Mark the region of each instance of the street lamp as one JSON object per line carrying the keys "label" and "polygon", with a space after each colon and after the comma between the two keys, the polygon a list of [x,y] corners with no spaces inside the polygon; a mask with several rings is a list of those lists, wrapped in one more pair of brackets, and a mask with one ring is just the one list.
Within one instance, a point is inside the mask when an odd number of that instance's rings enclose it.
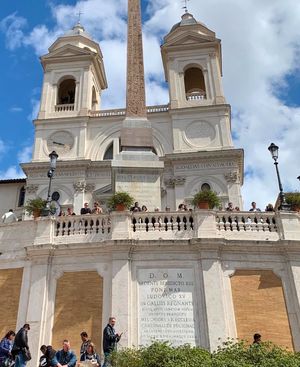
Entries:
{"label": "street lamp", "polygon": [[48,190],[46,206],[45,211],[45,215],[49,215],[49,213],[53,214],[50,207],[51,203],[51,187],[52,179],[54,175],[54,172],[56,168],[56,163],[58,158],[58,154],[54,151],[53,151],[49,154],[50,162],[50,168],[48,171],[47,175],[49,179],[49,183]]}
{"label": "street lamp", "polygon": [[270,152],[274,161],[274,164],[276,168],[277,177],[279,186],[280,194],[279,192],[280,202],[279,210],[290,210],[290,205],[286,203],[285,195],[284,194],[282,185],[279,172],[278,165],[278,161],[277,163],[278,157],[278,153],[279,147],[277,146],[273,143],[272,142],[268,148],[268,149]]}
{"label": "street lamp", "polygon": [[297,178],[300,182],[300,176],[299,176]]}

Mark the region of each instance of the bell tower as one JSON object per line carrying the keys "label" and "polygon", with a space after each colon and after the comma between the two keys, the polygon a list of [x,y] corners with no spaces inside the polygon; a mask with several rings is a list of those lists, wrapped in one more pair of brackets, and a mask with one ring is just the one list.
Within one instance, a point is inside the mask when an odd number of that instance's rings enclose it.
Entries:
{"label": "bell tower", "polygon": [[165,37],[161,49],[166,81],[169,83],[170,104],[172,109],[199,106],[222,104],[226,103],[223,91],[221,79],[222,73],[221,46],[221,41],[217,39],[215,33],[207,28],[205,25],[197,21],[190,13],[186,12],[182,17],[181,22],[175,24],[171,30]]}
{"label": "bell tower", "polygon": [[49,53],[41,57],[41,61],[44,71],[44,77],[40,109],[38,119],[69,117],[80,116],[87,116],[90,110],[96,110],[100,108],[101,96],[102,90],[107,89],[107,84],[103,61],[102,53],[98,44],[94,42],[81,24],[77,23],[73,28],[55,41],[49,48]]}

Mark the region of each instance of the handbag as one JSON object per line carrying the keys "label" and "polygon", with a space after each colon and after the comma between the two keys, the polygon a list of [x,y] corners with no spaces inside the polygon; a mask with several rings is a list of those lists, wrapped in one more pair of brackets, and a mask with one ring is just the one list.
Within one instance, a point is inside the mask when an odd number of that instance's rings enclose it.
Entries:
{"label": "handbag", "polygon": [[8,357],[4,359],[1,364],[1,367],[11,367],[14,363],[13,359],[10,357]]}
{"label": "handbag", "polygon": [[25,361],[30,361],[32,359],[31,354],[28,348],[24,348],[23,350],[23,354]]}

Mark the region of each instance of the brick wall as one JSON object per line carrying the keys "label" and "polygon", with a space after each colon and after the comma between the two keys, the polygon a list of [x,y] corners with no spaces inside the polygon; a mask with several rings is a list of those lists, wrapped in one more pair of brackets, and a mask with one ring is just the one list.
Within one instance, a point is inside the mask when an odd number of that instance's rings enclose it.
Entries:
{"label": "brick wall", "polygon": [[78,359],[81,342],[80,333],[86,331],[95,345],[98,353],[102,352],[102,347],[101,343],[102,337],[102,312],[103,290],[103,280],[96,271],[70,272],[64,273],[62,277],[58,279],[56,293],[54,323],[52,333],[52,344],[55,349],[60,349],[62,344],[62,339],[69,339],[71,343],[71,348],[76,352]]}
{"label": "brick wall", "polygon": [[266,270],[237,270],[231,280],[232,293],[237,329],[238,338],[247,340],[252,343],[254,333],[260,333],[264,341],[269,340],[279,345],[293,349],[293,343],[289,323],[281,280],[272,271]]}
{"label": "brick wall", "polygon": [[10,330],[16,330],[19,302],[21,286],[22,284],[23,268],[16,268],[14,269],[10,269],[0,270],[0,286],[1,302],[0,325],[0,339]]}

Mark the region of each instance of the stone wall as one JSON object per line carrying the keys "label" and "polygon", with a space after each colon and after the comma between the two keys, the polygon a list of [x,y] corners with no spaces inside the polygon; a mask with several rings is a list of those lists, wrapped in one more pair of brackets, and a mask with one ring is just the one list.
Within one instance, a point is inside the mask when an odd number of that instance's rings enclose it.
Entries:
{"label": "stone wall", "polygon": [[239,339],[244,339],[252,342],[253,333],[260,333],[262,336],[262,340],[269,340],[279,345],[293,349],[293,344],[284,295],[281,280],[271,270],[237,270],[231,279],[232,293],[237,329],[237,335]]}
{"label": "stone wall", "polygon": [[2,312],[0,314],[0,335],[1,339],[9,330],[16,330],[17,319],[18,315],[19,302],[21,286],[22,282],[23,268],[16,268],[12,269],[0,269],[0,283],[1,305]]}
{"label": "stone wall", "polygon": [[103,281],[96,271],[83,271],[79,272],[72,272],[64,273],[62,277],[58,280],[56,292],[54,321],[52,335],[52,343],[55,349],[61,348],[62,340],[69,339],[71,343],[71,348],[76,352],[78,359],[81,342],[80,333],[86,331],[96,346],[96,348],[99,352],[103,349],[101,344],[102,336],[102,313],[103,291]]}

